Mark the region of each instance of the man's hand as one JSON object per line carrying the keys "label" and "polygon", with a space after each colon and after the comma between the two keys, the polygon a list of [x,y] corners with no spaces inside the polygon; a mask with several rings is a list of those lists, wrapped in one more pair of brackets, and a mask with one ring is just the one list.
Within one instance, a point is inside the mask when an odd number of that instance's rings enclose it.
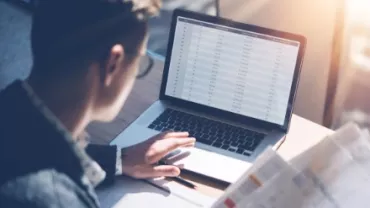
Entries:
{"label": "man's hand", "polygon": [[177,166],[165,165],[156,166],[155,164],[166,155],[172,151],[180,147],[193,147],[195,143],[195,138],[189,138],[189,134],[186,132],[166,132],[157,135],[144,142],[131,147],[127,148],[123,150],[122,163],[122,172],[127,175],[131,176],[135,178],[146,178],[168,176],[177,176],[180,174],[180,170]]}

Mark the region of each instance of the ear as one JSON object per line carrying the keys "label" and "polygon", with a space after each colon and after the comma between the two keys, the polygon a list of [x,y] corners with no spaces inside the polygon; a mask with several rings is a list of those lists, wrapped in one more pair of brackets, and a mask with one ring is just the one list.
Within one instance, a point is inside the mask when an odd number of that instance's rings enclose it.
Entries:
{"label": "ear", "polygon": [[125,54],[124,53],[124,49],[122,45],[120,44],[115,44],[111,49],[109,55],[107,59],[105,68],[103,69],[102,74],[103,81],[105,86],[110,86],[113,80],[115,75],[118,73],[122,66]]}

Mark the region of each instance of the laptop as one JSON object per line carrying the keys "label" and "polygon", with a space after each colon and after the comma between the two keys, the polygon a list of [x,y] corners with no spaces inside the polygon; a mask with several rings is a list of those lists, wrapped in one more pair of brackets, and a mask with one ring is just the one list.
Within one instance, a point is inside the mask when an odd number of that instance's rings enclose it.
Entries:
{"label": "laptop", "polygon": [[235,182],[251,165],[256,158],[266,147],[274,145],[287,134],[292,114],[306,42],[303,36],[236,22],[221,18],[182,10],[175,10],[173,16],[159,99],[153,104],[125,130],[114,139],[111,144],[123,147],[142,142],[154,135],[167,130],[186,131],[197,140],[194,148],[180,149],[166,157],[169,164],[181,165],[183,169],[230,183]]}

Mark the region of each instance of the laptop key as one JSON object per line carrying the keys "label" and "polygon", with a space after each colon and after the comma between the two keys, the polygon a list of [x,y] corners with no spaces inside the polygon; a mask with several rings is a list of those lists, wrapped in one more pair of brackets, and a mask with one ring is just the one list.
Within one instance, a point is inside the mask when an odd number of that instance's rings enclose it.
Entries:
{"label": "laptop key", "polygon": [[245,150],[251,150],[251,146],[247,145],[239,145],[238,147]]}
{"label": "laptop key", "polygon": [[236,142],[231,142],[231,144],[229,145],[236,147],[240,144]]}
{"label": "laptop key", "polygon": [[237,151],[235,150],[237,149],[229,148],[228,151],[233,152]]}
{"label": "laptop key", "polygon": [[218,147],[218,148],[222,146],[222,143],[216,142],[215,141],[212,145],[212,146],[217,147]]}
{"label": "laptop key", "polygon": [[148,128],[153,129],[156,127],[154,124],[150,124],[148,127]]}
{"label": "laptop key", "polygon": [[220,137],[215,134],[214,135],[210,135],[212,139],[217,140],[218,140],[222,141],[221,137]]}
{"label": "laptop key", "polygon": [[212,143],[212,141],[208,140],[198,139],[197,141],[204,144],[211,145]]}
{"label": "laptop key", "polygon": [[188,132],[190,137],[194,137],[194,134],[195,132],[191,130],[186,131]]}
{"label": "laptop key", "polygon": [[208,130],[211,132],[215,133],[219,130],[217,128],[210,126],[212,127]]}
{"label": "laptop key", "polygon": [[237,147],[235,146],[230,146],[229,148],[237,150]]}
{"label": "laptop key", "polygon": [[195,133],[194,136],[196,139],[200,139],[201,138],[201,134],[199,133]]}
{"label": "laptop key", "polygon": [[204,134],[202,137],[205,139],[210,139],[210,136],[208,134]]}
{"label": "laptop key", "polygon": [[245,142],[245,145],[244,146],[248,147],[252,147],[254,143],[253,141],[249,141]]}
{"label": "laptop key", "polygon": [[210,138],[210,140],[212,140],[216,143],[221,143],[222,145],[223,141],[218,139]]}
{"label": "laptop key", "polygon": [[250,156],[252,155],[248,152],[244,152],[243,155]]}
{"label": "laptop key", "polygon": [[251,145],[250,150],[252,150],[252,151],[256,149],[260,142],[259,140],[259,142],[255,142]]}
{"label": "laptop key", "polygon": [[244,149],[238,148],[236,152],[240,154],[243,154],[244,153]]}
{"label": "laptop key", "polygon": [[221,136],[222,140],[226,140],[231,141],[231,138],[226,135],[223,135]]}
{"label": "laptop key", "polygon": [[238,138],[240,140],[245,140],[246,138],[246,137],[242,135],[238,135],[237,139]]}
{"label": "laptop key", "polygon": [[248,149],[248,150],[252,150],[253,151],[254,150],[253,146],[255,143],[256,142],[251,142],[249,141],[244,144],[246,145],[241,146],[241,148]]}
{"label": "laptop key", "polygon": [[219,129],[218,130],[216,134],[216,135],[221,136],[224,134],[224,131]]}
{"label": "laptop key", "polygon": [[176,131],[181,131],[181,128],[177,126],[173,129]]}
{"label": "laptop key", "polygon": [[228,150],[230,146],[228,145],[224,145],[220,147],[223,149]]}
{"label": "laptop key", "polygon": [[155,125],[159,125],[160,121],[155,120],[152,124]]}
{"label": "laptop key", "polygon": [[239,135],[240,137],[245,138],[247,137],[247,133],[245,132],[241,132]]}
{"label": "laptop key", "polygon": [[179,131],[183,132],[187,132],[187,128],[182,127],[181,126]]}
{"label": "laptop key", "polygon": [[203,131],[204,133],[205,134],[210,136],[215,134],[214,133],[208,130]]}
{"label": "laptop key", "polygon": [[227,144],[230,145],[231,143],[231,141],[225,140],[224,139],[223,144]]}
{"label": "laptop key", "polygon": [[162,131],[162,127],[158,126],[157,125],[154,129],[158,131]]}

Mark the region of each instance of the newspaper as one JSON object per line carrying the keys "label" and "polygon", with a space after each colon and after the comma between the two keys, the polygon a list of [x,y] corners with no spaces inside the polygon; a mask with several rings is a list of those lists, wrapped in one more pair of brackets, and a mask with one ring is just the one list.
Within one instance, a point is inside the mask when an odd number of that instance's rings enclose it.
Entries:
{"label": "newspaper", "polygon": [[[358,127],[353,124],[349,124],[351,125],[347,125],[341,129],[340,130],[339,134],[334,135],[333,139],[342,147],[348,151],[355,161],[365,168],[365,171],[370,169],[370,135],[368,130],[363,130],[361,131]],[[342,134],[353,135],[355,136],[338,136]]]}
{"label": "newspaper", "polygon": [[257,158],[254,164],[237,182],[233,184],[226,190],[224,196],[220,197],[212,207],[217,208],[225,208],[232,207],[239,203],[246,197],[262,186],[265,183],[271,179],[274,175],[278,174],[281,170],[289,167],[289,164],[282,159],[270,146],[266,151]]}
{"label": "newspaper", "polygon": [[368,131],[359,129],[355,124],[348,124],[333,134],[325,138],[321,142],[302,154],[294,160],[288,162],[283,160],[279,155],[270,148],[265,151],[256,161],[254,165],[234,184],[227,189],[224,195],[213,204],[213,208],[263,207],[264,208],[312,208],[320,207],[324,208],[369,207],[367,198],[370,198],[370,135]]}

